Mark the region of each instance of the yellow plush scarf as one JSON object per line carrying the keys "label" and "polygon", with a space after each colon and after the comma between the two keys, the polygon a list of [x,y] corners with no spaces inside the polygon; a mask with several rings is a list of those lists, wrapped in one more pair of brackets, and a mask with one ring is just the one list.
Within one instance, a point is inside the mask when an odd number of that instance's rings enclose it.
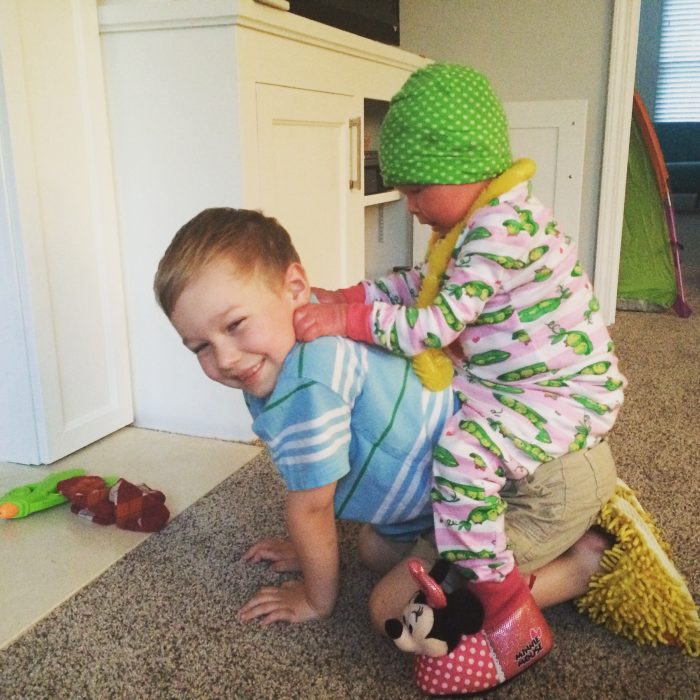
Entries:
{"label": "yellow plush scarf", "polygon": [[[531,179],[536,169],[535,163],[529,159],[520,159],[488,185],[477,198],[464,218],[445,235],[441,237],[438,232],[433,231],[428,247],[426,272],[416,304],[417,308],[426,308],[434,303],[440,290],[441,280],[456,244],[457,240],[467,221],[474,212],[493,199],[508,191],[521,182]],[[442,349],[429,348],[413,358],[413,369],[425,387],[433,391],[443,390],[451,384],[453,375],[452,361],[447,357]]]}

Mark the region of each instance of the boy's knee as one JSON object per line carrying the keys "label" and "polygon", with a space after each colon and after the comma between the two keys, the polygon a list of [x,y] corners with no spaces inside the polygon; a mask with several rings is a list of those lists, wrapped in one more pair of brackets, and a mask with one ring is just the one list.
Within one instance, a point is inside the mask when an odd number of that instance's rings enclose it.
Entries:
{"label": "boy's knee", "polygon": [[[400,618],[406,605],[418,589],[418,585],[411,576],[407,564],[408,559],[403,559],[386,574],[377,584],[370,595],[368,606],[371,620],[374,627],[380,634],[385,635],[384,624],[389,618]],[[430,563],[424,560],[420,560],[426,569],[430,569]]]}
{"label": "boy's knee", "polygon": [[411,547],[413,543],[395,543],[379,534],[370,524],[363,524],[359,534],[358,549],[360,561],[370,570],[379,573],[384,574],[391,570],[401,559]]}
{"label": "boy's knee", "polygon": [[375,630],[381,635],[385,635],[385,622],[393,615],[387,614],[385,602],[384,593],[381,589],[381,581],[371,592],[368,604],[370,619]]}
{"label": "boy's knee", "polygon": [[369,603],[369,612],[372,625],[379,634],[385,636],[385,624],[388,619],[393,618],[400,618],[404,608],[414,591],[405,596],[389,581],[387,581],[388,575],[378,583],[373,590],[370,596]]}
{"label": "boy's knee", "polygon": [[371,570],[374,570],[374,538],[376,534],[373,529],[369,524],[363,524],[359,532],[358,541],[358,553],[360,560],[364,566]]}

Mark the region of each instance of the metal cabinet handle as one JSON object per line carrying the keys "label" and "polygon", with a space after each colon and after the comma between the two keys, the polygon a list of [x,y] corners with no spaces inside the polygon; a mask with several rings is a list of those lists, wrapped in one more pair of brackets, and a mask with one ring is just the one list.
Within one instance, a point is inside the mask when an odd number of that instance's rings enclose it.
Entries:
{"label": "metal cabinet handle", "polygon": [[[350,156],[349,161],[350,169],[349,190],[357,189],[362,190],[362,178],[361,173],[362,161],[361,138],[361,117],[349,119],[350,151]],[[353,131],[354,133],[354,147],[355,157],[353,162]]]}

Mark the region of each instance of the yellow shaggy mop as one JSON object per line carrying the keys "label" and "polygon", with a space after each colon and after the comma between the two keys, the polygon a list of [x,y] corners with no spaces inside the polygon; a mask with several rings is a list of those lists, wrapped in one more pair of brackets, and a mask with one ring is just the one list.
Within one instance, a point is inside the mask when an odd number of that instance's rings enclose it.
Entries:
{"label": "yellow shaggy mop", "polygon": [[698,610],[682,576],[673,564],[669,545],[665,543],[657,525],[644,510],[631,489],[619,479],[615,493],[599,514],[597,524],[616,539],[616,543],[603,555],[602,564],[603,571],[591,579],[587,593],[576,601],[578,609],[614,632],[639,643],[654,645],[658,643],[679,646],[690,656],[700,656],[700,621]]}

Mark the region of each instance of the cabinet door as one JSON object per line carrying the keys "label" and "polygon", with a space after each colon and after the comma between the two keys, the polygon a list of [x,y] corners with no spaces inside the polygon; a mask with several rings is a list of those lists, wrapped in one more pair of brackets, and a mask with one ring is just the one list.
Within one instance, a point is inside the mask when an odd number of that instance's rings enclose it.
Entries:
{"label": "cabinet door", "polygon": [[[266,215],[273,216],[288,230],[307,270],[312,285],[335,289],[358,281],[364,276],[364,227],[360,145],[362,137],[360,122],[351,128],[350,121],[362,115],[362,100],[353,96],[264,84],[257,84],[256,91],[259,161],[259,189],[262,207]],[[351,187],[351,179],[358,183]]]}

